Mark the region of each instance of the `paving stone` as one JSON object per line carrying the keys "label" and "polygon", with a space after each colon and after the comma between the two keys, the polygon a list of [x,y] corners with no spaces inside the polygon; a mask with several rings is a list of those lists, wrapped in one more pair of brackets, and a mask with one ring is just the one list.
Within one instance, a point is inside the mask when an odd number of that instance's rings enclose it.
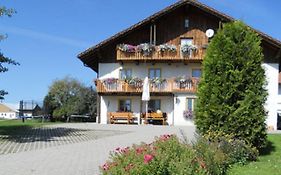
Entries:
{"label": "paving stone", "polygon": [[0,136],[0,164],[1,174],[6,175],[61,175],[65,174],[70,175],[93,175],[100,174],[99,170],[99,166],[103,164],[108,158],[111,151],[118,147],[123,147],[130,146],[135,143],[148,142],[153,141],[154,137],[164,134],[176,134],[183,140],[182,131],[188,139],[193,139],[195,129],[193,126],[181,127],[161,126],[139,125],[141,126],[123,125],[102,125],[90,123],[71,123],[69,124],[63,124],[47,126],[41,128],[37,128],[27,133],[23,133],[21,137],[4,138]]}

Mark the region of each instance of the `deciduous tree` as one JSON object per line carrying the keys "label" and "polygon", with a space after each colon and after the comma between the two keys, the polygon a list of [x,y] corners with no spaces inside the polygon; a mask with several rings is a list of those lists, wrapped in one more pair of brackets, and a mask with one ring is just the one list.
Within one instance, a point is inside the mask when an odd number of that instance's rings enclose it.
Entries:
{"label": "deciduous tree", "polygon": [[[0,51],[0,73],[2,73],[8,71],[7,65],[6,67],[5,65],[9,64],[13,65],[17,65],[20,64],[10,58],[5,56],[1,51],[1,48]],[[8,9],[5,7],[0,7],[0,17],[5,16],[11,17],[14,12],[15,14],[15,10],[13,9]],[[0,100],[4,99],[4,95],[6,95],[9,93],[3,90],[0,90]],[[7,36],[5,35],[1,35],[0,33],[0,43],[3,40],[7,38]]]}

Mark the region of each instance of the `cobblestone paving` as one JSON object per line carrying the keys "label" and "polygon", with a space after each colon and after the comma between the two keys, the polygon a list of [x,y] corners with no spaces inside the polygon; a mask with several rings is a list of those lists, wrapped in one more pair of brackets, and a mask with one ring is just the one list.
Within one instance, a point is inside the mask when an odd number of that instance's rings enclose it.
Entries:
{"label": "cobblestone paving", "polygon": [[[24,151],[11,154],[4,154],[0,155],[0,175],[79,175],[96,175],[100,174],[99,167],[101,165],[107,160],[111,151],[118,147],[125,147],[142,142],[146,142],[148,143],[154,140],[154,137],[164,134],[177,134],[180,138],[183,132],[188,140],[194,138],[194,134],[195,128],[190,126],[184,127],[155,126],[143,125],[139,126],[125,125],[102,125],[87,123],[80,124],[62,124],[52,127],[58,132],[64,132],[69,133],[60,137],[60,133],[52,137],[46,137],[48,141],[40,140],[41,136],[37,134],[38,139],[33,142],[40,144],[47,142],[46,148],[42,146],[32,146],[39,149]],[[97,139],[83,139],[70,144],[71,137],[73,140],[87,137],[92,138],[96,136],[90,136],[92,132],[97,134]],[[63,145],[57,146],[53,146],[57,143],[64,143]],[[24,144],[26,143],[13,142],[16,144]],[[79,136],[71,136],[75,134],[82,134]],[[50,142],[52,146],[48,147],[47,147]],[[67,132],[69,129],[73,132]],[[40,131],[36,130],[35,133]]]}
{"label": "cobblestone paving", "polygon": [[109,136],[111,136],[124,133],[120,131],[107,131],[101,130],[79,129],[72,128],[56,127],[50,127],[46,126],[48,127],[43,127],[25,130],[23,133],[12,135],[6,136],[8,135],[2,136],[0,134],[0,155],[3,154],[16,153],[20,152],[27,151],[42,149],[51,147],[83,142]]}

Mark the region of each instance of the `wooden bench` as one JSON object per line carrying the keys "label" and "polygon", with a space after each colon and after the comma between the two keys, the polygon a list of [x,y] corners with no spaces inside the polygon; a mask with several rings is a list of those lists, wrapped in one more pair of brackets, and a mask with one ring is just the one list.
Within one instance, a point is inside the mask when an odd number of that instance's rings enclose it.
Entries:
{"label": "wooden bench", "polygon": [[133,124],[135,119],[137,118],[135,117],[134,116],[132,112],[110,112],[108,113],[109,119],[111,124],[115,124],[119,123],[120,125],[120,123]]}
{"label": "wooden bench", "polygon": [[151,120],[156,121],[161,121],[163,126],[164,125],[166,124],[167,116],[166,118],[166,113],[159,113],[153,112],[151,113],[147,113],[142,115],[142,117],[145,121],[145,125],[146,124],[150,123],[147,121]]}

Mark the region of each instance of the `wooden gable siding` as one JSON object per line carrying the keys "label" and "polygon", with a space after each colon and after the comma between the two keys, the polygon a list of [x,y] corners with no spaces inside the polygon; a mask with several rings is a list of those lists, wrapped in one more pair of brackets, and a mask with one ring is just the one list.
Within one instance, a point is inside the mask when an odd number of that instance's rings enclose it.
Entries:
{"label": "wooden gable siding", "polygon": [[[123,43],[137,45],[143,43],[150,43],[150,24],[156,24],[156,45],[167,43],[178,45],[180,44],[180,38],[192,38],[195,45],[201,46],[208,43],[208,39],[205,35],[205,31],[210,28],[217,30],[219,22],[218,19],[202,11],[197,8],[192,6],[187,7],[181,7],[176,10],[161,17],[152,23],[150,23],[138,29],[131,32],[127,35],[115,41],[99,50],[98,58],[100,63],[107,63],[116,62],[116,45]],[[184,27],[184,21],[187,17],[189,20],[189,27],[187,28]]]}
{"label": "wooden gable siding", "polygon": [[[180,45],[180,38],[192,38],[195,45],[201,46],[208,43],[208,39],[205,35],[205,31],[210,28],[217,30],[219,21],[210,15],[208,15],[202,11],[201,11],[194,7],[188,6],[190,7],[184,7],[180,8],[176,11],[164,17],[156,22],[157,30],[157,45],[165,43],[171,43],[169,44]],[[187,28],[184,27],[184,22],[185,18],[189,20],[189,27]]]}
{"label": "wooden gable siding", "polygon": [[[221,19],[194,6],[187,5],[178,8],[175,10],[160,17],[155,20],[129,32],[129,33],[121,38],[115,40],[109,44],[101,48],[95,53],[97,60],[92,59],[87,61],[95,63],[95,67],[98,69],[97,63],[112,63],[117,62],[116,55],[116,45],[123,43],[137,45],[141,43],[150,43],[150,28],[151,24],[156,24],[157,31],[156,34],[156,45],[167,43],[178,45],[180,44],[180,38],[192,38],[195,45],[201,46],[208,43],[208,39],[205,35],[205,31],[210,28],[215,30],[215,31],[219,28],[219,24]],[[278,53],[278,49],[267,42],[263,40],[262,42],[263,52],[265,58],[264,62],[273,63],[279,62],[280,58],[276,57]],[[187,17],[189,20],[189,28],[184,28],[184,21]],[[225,22],[230,22],[228,21],[222,21]]]}

